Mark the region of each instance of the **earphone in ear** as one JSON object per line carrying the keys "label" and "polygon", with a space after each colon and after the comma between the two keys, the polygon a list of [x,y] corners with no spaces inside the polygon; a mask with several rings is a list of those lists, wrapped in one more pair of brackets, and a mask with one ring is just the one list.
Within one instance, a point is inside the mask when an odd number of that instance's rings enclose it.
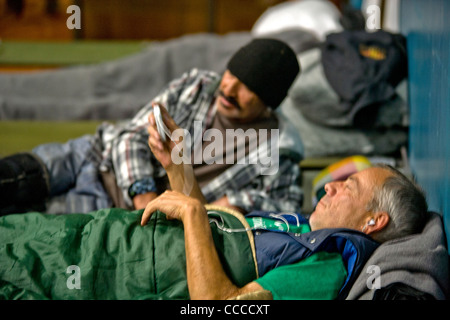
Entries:
{"label": "earphone in ear", "polygon": [[364,232],[367,227],[367,226],[371,226],[375,225],[375,221],[374,219],[370,219],[372,220],[368,220],[370,221],[363,227],[362,232]]}

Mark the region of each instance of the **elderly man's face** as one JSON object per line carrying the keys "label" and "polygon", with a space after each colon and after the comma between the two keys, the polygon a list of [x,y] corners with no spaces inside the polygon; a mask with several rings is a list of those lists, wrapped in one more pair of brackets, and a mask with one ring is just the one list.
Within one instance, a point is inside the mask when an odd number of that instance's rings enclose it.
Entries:
{"label": "elderly man's face", "polygon": [[371,213],[366,210],[368,204],[373,198],[375,187],[381,186],[387,177],[393,175],[389,171],[381,168],[370,168],[354,174],[344,181],[337,181],[326,184],[325,189],[326,193],[317,205],[315,210],[310,218],[311,229],[316,230],[326,228],[346,228],[355,229],[361,231],[367,222]]}
{"label": "elderly man's face", "polygon": [[243,83],[228,70],[223,75],[219,88],[220,94],[216,102],[217,108],[217,112],[230,119],[240,122],[249,122],[261,116],[267,109],[267,108],[261,99]]}

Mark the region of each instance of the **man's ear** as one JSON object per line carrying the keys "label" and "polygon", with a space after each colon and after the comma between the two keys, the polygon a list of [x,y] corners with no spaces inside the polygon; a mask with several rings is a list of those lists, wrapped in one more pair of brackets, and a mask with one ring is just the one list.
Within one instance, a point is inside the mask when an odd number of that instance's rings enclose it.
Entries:
{"label": "man's ear", "polygon": [[390,220],[390,218],[387,212],[377,212],[371,219],[375,222],[371,224],[367,224],[367,226],[365,229],[365,233],[369,235],[370,234],[381,231],[382,230],[386,227]]}

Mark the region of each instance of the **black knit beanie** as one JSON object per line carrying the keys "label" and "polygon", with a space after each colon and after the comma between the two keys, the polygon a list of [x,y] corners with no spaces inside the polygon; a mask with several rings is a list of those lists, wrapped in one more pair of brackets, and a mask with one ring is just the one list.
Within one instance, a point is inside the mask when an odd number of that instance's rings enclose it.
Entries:
{"label": "black knit beanie", "polygon": [[227,69],[252,91],[268,106],[274,109],[277,108],[286,96],[291,85],[300,71],[300,67],[296,55],[288,45],[281,41],[273,39],[261,38],[256,38],[236,52],[228,62]]}

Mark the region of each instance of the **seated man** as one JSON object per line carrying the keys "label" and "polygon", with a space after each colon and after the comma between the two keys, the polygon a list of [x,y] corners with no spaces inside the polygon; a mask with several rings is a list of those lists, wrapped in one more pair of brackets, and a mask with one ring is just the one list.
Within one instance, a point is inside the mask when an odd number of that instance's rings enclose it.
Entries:
{"label": "seated man", "polygon": [[[283,42],[271,39],[255,39],[235,53],[231,58],[223,75],[194,69],[169,84],[166,90],[151,101],[162,104],[181,127],[189,131],[192,142],[190,148],[195,155],[191,158],[194,173],[208,202],[230,206],[246,212],[255,209],[268,210],[291,211],[301,206],[302,192],[298,182],[300,176],[298,163],[304,154],[298,133],[291,124],[273,112],[285,97],[290,87],[300,70],[296,56],[290,47]],[[148,148],[147,117],[152,110],[151,102],[140,110],[133,119],[116,125],[106,124],[100,126],[95,137],[90,135],[61,144],[49,144],[36,147],[32,154],[14,155],[0,160],[0,191],[4,196],[0,201],[0,214],[31,210],[45,211],[57,213],[87,212],[112,206],[130,209],[143,209],[148,202],[167,188],[165,173]],[[266,173],[261,165],[260,148],[271,141],[280,142],[275,150],[280,156],[274,157],[273,172]],[[224,139],[221,148],[213,148],[216,154],[207,151],[220,143],[207,133],[219,132],[224,138],[229,131],[235,132],[233,139]],[[257,146],[238,139],[248,132],[256,133],[250,140],[258,141]],[[48,208],[36,207],[36,203],[41,203],[49,196]],[[228,158],[228,150],[242,156]],[[252,160],[256,158],[259,162],[255,164]]]}
{"label": "seated man", "polygon": [[[386,165],[369,168],[352,175],[346,181],[332,182],[325,186],[325,193],[308,222],[299,215],[268,212],[254,212],[238,224],[230,220],[235,218],[241,221],[244,217],[239,214],[231,216],[205,204],[195,180],[190,197],[176,190],[183,184],[172,185],[174,191],[167,191],[149,203],[143,213],[139,211],[130,212],[119,209],[102,210],[90,214],[56,215],[44,215],[36,213],[0,217],[0,296],[7,299],[20,298],[81,299],[225,299],[265,289],[276,299],[327,299],[344,298],[362,267],[380,242],[420,232],[427,218],[427,206],[423,193],[402,174]],[[184,180],[182,166],[168,163],[167,168],[171,178],[178,172],[180,180]]]}

